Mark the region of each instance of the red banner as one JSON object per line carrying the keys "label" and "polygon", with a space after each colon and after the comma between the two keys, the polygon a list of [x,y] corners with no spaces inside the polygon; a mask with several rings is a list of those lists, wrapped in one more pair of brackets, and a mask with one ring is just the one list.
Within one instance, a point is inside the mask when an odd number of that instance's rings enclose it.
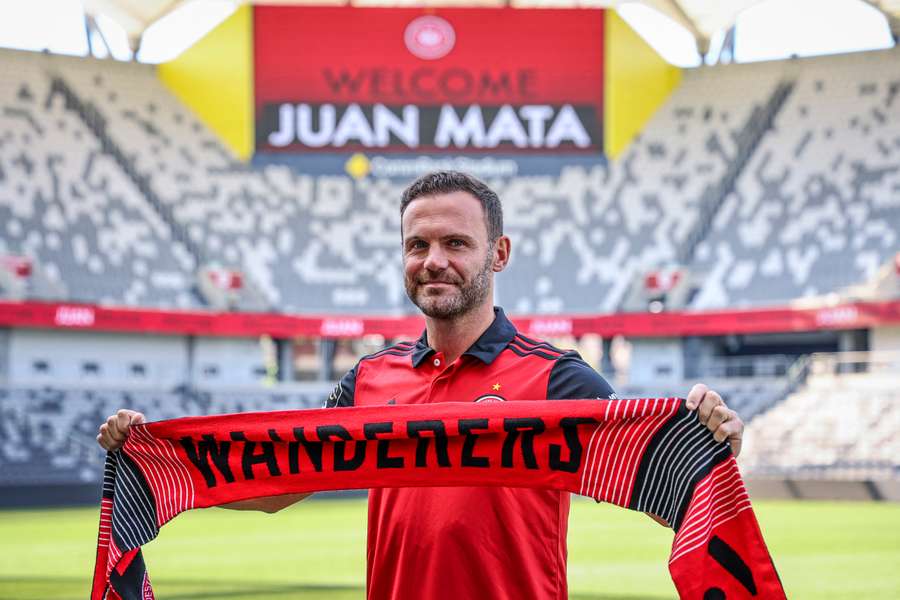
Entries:
{"label": "red banner", "polygon": [[[313,315],[297,316],[255,313],[221,313],[198,311],[170,311],[31,302],[0,302],[0,326],[73,329],[191,335],[228,336],[251,336],[268,335],[279,338],[305,337],[354,338],[370,334],[393,338],[415,339],[424,328],[424,320],[419,316],[389,317],[350,315]],[[900,323],[900,300],[850,304],[833,307],[801,309],[783,308],[701,312],[633,313],[594,316],[574,315],[513,317],[516,326],[524,333],[544,338],[598,334],[604,337],[619,335],[634,337],[675,337],[689,335],[713,335],[853,329]]]}
{"label": "red banner", "polygon": [[603,10],[593,9],[556,10],[474,9],[396,9],[340,7],[254,6],[254,37],[257,150],[343,151],[357,149],[416,151],[588,151],[599,153],[602,149],[603,81]]}

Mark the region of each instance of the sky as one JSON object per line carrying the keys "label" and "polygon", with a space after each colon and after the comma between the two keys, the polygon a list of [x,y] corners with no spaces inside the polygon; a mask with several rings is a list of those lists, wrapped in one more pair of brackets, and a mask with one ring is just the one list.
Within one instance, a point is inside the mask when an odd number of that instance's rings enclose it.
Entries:
{"label": "sky", "polygon": [[[743,12],[738,18],[735,30],[734,57],[720,54],[725,31],[714,35],[706,63],[721,59],[745,62],[893,47],[886,19],[876,10],[860,0],[767,0]],[[88,47],[82,3],[77,0],[0,0],[0,47],[6,47],[86,56]],[[142,46],[137,58],[140,62],[157,63],[173,59],[231,14],[238,4],[237,0],[195,0],[182,6],[151,26],[145,33]],[[698,66],[702,62],[689,32],[663,15],[637,2],[620,4],[619,14],[668,61],[680,67]],[[132,57],[124,31],[113,21],[101,15],[97,23],[115,59],[131,61]],[[102,59],[108,56],[105,46],[96,34],[93,40],[94,55]]]}

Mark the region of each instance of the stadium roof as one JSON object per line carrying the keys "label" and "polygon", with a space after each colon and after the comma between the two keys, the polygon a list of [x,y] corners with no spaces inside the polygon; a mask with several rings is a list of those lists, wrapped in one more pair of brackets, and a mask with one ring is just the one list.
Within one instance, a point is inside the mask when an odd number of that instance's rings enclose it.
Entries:
{"label": "stadium roof", "polygon": [[[709,48],[709,43],[714,33],[730,28],[742,11],[765,0],[637,0],[637,2],[655,9],[682,26],[694,37],[699,52],[704,55]],[[95,17],[102,14],[118,23],[126,32],[132,49],[136,49],[144,32],[155,22],[192,0],[83,0],[87,14]],[[636,2],[633,0],[350,0],[349,5],[360,6],[475,6],[552,7],[568,8],[583,7],[616,7],[623,4]],[[884,14],[888,20],[894,39],[900,37],[900,0],[862,0]],[[272,4],[321,5],[325,4],[344,5],[348,4],[346,0],[266,0],[258,2],[253,3]]]}

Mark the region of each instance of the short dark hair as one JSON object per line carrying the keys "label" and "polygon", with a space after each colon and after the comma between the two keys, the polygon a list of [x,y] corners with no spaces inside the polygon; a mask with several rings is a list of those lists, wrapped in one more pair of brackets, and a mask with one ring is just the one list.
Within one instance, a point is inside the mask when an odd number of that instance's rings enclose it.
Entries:
{"label": "short dark hair", "polygon": [[489,242],[494,243],[503,233],[503,219],[501,202],[497,194],[483,182],[468,174],[456,171],[438,171],[426,174],[418,178],[404,190],[401,198],[400,211],[401,219],[408,205],[414,200],[421,197],[452,193],[460,191],[468,193],[480,201],[482,205]]}

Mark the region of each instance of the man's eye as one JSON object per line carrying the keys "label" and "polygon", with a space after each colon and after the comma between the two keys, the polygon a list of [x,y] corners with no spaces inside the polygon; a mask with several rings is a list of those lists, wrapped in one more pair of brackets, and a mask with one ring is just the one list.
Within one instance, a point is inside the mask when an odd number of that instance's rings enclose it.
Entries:
{"label": "man's eye", "polygon": [[461,247],[465,245],[465,241],[458,239],[454,239],[450,240],[449,244],[454,247]]}
{"label": "man's eye", "polygon": [[416,241],[415,241],[410,244],[410,248],[415,250],[419,249],[423,249],[427,247],[427,245],[424,241],[420,240]]}

